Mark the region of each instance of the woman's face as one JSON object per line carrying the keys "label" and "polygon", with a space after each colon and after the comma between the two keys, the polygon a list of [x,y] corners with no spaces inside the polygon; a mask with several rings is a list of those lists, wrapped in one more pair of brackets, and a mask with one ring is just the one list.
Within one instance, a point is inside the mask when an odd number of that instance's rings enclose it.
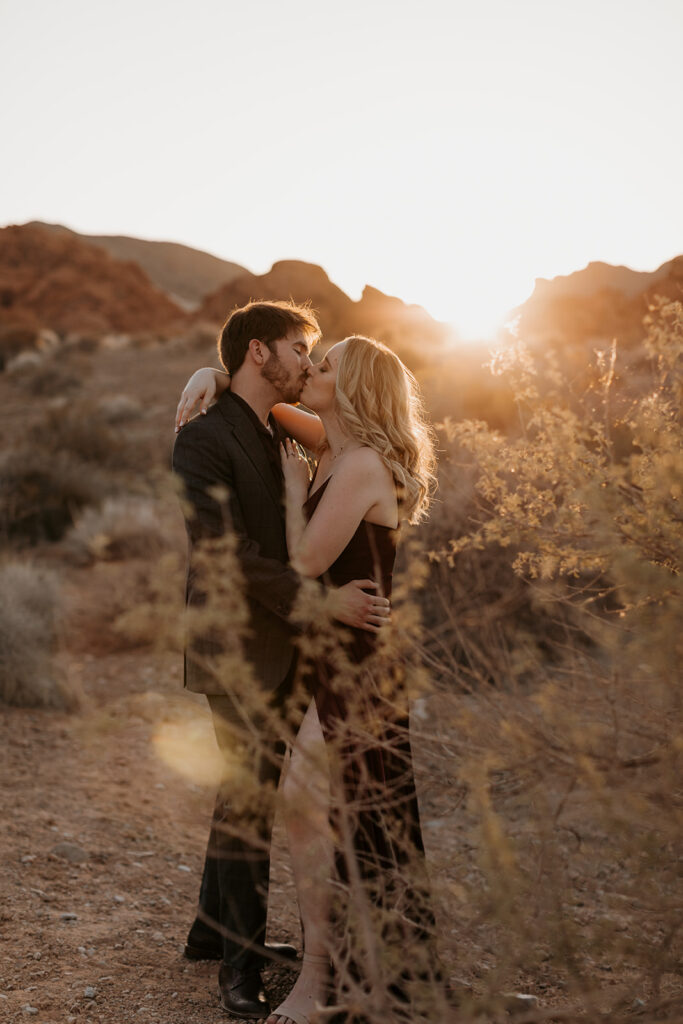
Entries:
{"label": "woman's face", "polygon": [[302,403],[313,411],[319,414],[334,410],[337,370],[339,362],[346,343],[342,341],[332,346],[321,361],[310,368],[300,399]]}

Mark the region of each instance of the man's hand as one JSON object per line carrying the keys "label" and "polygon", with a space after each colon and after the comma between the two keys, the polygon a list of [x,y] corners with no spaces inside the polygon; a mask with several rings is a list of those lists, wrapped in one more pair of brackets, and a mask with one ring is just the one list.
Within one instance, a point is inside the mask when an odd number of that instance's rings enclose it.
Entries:
{"label": "man's hand", "polygon": [[[351,627],[360,628],[369,632],[378,633],[383,625],[390,621],[390,604],[388,600],[377,593],[379,586],[374,580],[365,579],[352,581],[342,587],[329,590],[327,598],[329,614],[335,619]],[[369,590],[374,593],[365,593]]]}

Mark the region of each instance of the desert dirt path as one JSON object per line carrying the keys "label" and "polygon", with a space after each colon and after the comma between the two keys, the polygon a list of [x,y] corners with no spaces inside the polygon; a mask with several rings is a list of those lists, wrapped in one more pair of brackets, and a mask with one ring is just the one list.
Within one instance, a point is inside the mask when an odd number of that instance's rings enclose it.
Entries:
{"label": "desert dirt path", "polygon": [[[33,1019],[46,1024],[81,1021],[117,1023],[134,1020],[167,1024],[229,1020],[217,1002],[214,964],[190,964],[181,957],[182,944],[193,914],[213,798],[212,787],[191,782],[161,758],[153,741],[161,723],[188,723],[198,743],[211,735],[202,703],[182,694],[178,659],[136,653],[75,661],[70,669],[79,674],[92,703],[77,715],[3,708],[0,718],[0,741],[3,751],[3,824],[0,855],[3,900],[0,912],[0,1020]],[[273,911],[281,936],[295,936],[296,918],[285,910],[286,896],[291,900],[290,867],[277,854],[278,868],[273,887]],[[270,988],[274,994],[288,983],[285,971],[271,971]],[[135,694],[126,693],[134,683],[143,684]]]}
{"label": "desert dirt path", "polygon": [[[201,757],[212,758],[213,733],[203,698],[183,692],[179,657],[140,650],[100,655],[65,655],[65,668],[80,685],[87,701],[76,714],[2,707],[0,714],[0,743],[3,751],[0,874],[3,898],[0,913],[0,1021],[33,1019],[41,1024],[119,1024],[133,1020],[148,1024],[226,1024],[231,1019],[217,1003],[216,964],[187,962],[180,954],[194,911],[215,786],[196,768]],[[300,943],[291,872],[282,825],[276,821],[268,930],[272,938]],[[291,969],[277,967],[266,972],[266,984],[272,1001],[282,997],[295,978]],[[438,850],[446,850],[444,831],[439,829]],[[200,782],[179,771],[179,762],[193,762],[184,768]]]}

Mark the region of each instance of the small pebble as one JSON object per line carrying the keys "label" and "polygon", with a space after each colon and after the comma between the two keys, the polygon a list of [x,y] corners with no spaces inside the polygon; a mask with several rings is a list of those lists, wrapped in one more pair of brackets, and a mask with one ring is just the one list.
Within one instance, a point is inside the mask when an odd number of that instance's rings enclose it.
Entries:
{"label": "small pebble", "polygon": [[125,897],[124,897],[120,895],[114,895],[113,899],[115,903],[119,904],[123,904],[125,901]]}
{"label": "small pebble", "polygon": [[94,947],[88,947],[86,951],[86,953],[89,957],[94,956],[96,951]]}
{"label": "small pebble", "polygon": [[77,914],[72,912],[67,912],[60,915],[60,920],[65,921],[74,921],[78,920]]}
{"label": "small pebble", "polygon": [[181,865],[178,865],[178,870],[185,872],[191,872],[191,868],[188,866],[183,864],[179,864]]}
{"label": "small pebble", "polygon": [[32,863],[35,859],[35,855],[26,855],[21,858],[21,863],[26,864]]}
{"label": "small pebble", "polygon": [[88,853],[81,847],[76,844],[69,842],[64,842],[57,844],[52,850],[52,854],[73,864],[79,864],[85,862],[89,857]]}
{"label": "small pebble", "polygon": [[96,995],[96,989],[92,986],[87,986],[84,991],[84,997],[88,999],[94,999]]}
{"label": "small pebble", "polygon": [[163,943],[165,940],[163,933],[159,931],[155,931],[151,936],[152,940],[156,942]]}
{"label": "small pebble", "polygon": [[23,1013],[27,1015],[38,1015],[38,1009],[26,1003],[22,1008]]}
{"label": "small pebble", "polygon": [[40,951],[36,951],[33,955],[33,959],[37,961],[39,961],[42,959],[42,955]]}
{"label": "small pebble", "polygon": [[77,946],[77,950],[81,955],[85,955],[86,954],[86,950],[85,947],[81,946],[79,946],[78,948]]}

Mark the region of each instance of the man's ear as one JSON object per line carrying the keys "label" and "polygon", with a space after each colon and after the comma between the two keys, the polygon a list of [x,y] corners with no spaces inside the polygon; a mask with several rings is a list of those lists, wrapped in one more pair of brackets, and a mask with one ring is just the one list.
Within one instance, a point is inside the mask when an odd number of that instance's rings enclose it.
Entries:
{"label": "man's ear", "polygon": [[265,364],[267,361],[269,353],[268,347],[258,339],[251,339],[247,347],[252,359],[256,364],[261,366]]}

